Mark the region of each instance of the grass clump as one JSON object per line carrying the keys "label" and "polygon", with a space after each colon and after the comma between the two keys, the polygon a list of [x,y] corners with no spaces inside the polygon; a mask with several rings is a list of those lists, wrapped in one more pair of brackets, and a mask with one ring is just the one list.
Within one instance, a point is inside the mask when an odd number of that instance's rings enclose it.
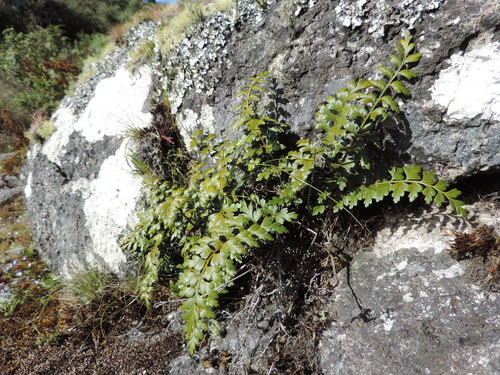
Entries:
{"label": "grass clump", "polygon": [[129,60],[128,65],[128,69],[133,72],[140,66],[147,65],[151,64],[155,56],[155,45],[154,41],[145,41],[139,45],[132,51],[131,51]]}
{"label": "grass clump", "polygon": [[73,272],[71,277],[62,281],[62,286],[60,295],[60,299],[63,303],[77,307],[99,305],[110,299],[133,298],[138,294],[138,285],[137,276],[128,276],[124,278],[118,278],[117,276],[105,271],[90,267]]}

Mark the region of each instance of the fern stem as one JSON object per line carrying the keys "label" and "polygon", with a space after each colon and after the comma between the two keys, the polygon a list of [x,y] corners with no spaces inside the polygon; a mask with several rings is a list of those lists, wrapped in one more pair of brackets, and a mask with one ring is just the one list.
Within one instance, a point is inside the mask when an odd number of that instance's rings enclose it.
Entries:
{"label": "fern stem", "polygon": [[[328,194],[315,186],[295,176],[292,176],[291,173],[281,168],[276,166],[271,166],[278,170],[288,175],[292,178],[300,182],[319,193],[329,199],[337,205],[340,203]],[[369,232],[370,232],[349,210],[344,207],[342,209],[346,211],[359,225]]]}

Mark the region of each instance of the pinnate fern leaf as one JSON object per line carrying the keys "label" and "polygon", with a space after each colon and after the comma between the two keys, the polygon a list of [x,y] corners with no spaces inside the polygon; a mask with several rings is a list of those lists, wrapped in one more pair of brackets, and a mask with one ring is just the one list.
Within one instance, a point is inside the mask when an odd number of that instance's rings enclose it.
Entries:
{"label": "pinnate fern leaf", "polygon": [[391,175],[390,179],[383,180],[367,186],[361,186],[353,192],[343,196],[341,201],[333,208],[337,211],[346,207],[353,208],[362,200],[366,208],[374,202],[380,201],[385,197],[390,195],[395,203],[399,202],[402,197],[407,195],[410,201],[414,201],[419,195],[423,195],[426,203],[429,204],[433,203],[440,207],[447,202],[455,213],[467,219],[467,212],[463,207],[464,203],[456,198],[461,193],[457,189],[447,190],[448,185],[445,181],[437,179],[434,172],[426,171],[422,171],[421,166],[411,165],[400,168],[394,168],[390,171]]}

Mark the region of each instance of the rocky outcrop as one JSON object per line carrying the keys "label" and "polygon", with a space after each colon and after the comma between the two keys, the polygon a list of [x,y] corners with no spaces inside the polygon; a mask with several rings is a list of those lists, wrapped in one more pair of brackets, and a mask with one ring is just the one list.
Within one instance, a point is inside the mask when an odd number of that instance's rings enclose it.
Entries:
{"label": "rocky outcrop", "polygon": [[[439,171],[448,179],[458,179],[478,173],[498,169],[500,140],[498,92],[500,85],[498,63],[500,46],[496,29],[499,22],[499,2],[474,0],[461,2],[443,1],[366,1],[357,2],[317,1],[308,2],[286,1],[276,4],[265,16],[241,25],[237,32],[216,28],[209,22],[200,26],[167,60],[165,75],[173,80],[168,89],[179,123],[188,131],[201,128],[218,133],[224,132],[235,119],[232,110],[237,104],[237,93],[250,77],[267,69],[277,79],[284,111],[289,115],[284,119],[294,131],[303,134],[310,132],[317,106],[349,80],[361,77],[372,77],[375,66],[386,63],[386,57],[400,38],[403,29],[409,28],[413,31],[418,50],[424,55],[416,70],[421,76],[412,88],[413,97],[402,106],[402,121],[393,132],[402,155],[411,161]],[[214,63],[210,61],[209,56],[218,56]],[[167,62],[173,59],[176,65],[171,67]],[[178,75],[179,66],[187,67]]]}
{"label": "rocky outcrop", "polygon": [[[482,260],[457,261],[448,254],[453,239],[449,228],[470,232],[471,226],[485,225],[496,228],[496,237],[500,232],[500,223],[496,215],[498,204],[479,203],[468,207],[471,213],[471,221],[467,222],[445,213],[434,210],[418,212],[391,212],[379,219],[381,223],[374,234],[375,242],[367,250],[355,254],[352,263],[338,274],[338,285],[330,283],[329,297],[318,298],[322,302],[305,307],[301,325],[309,332],[315,324],[324,320],[326,329],[310,334],[307,341],[299,341],[299,347],[315,346],[315,354],[305,358],[309,361],[309,369],[319,374],[402,375],[425,374],[494,374],[500,371],[499,321],[498,314],[500,303],[497,291],[490,291],[485,282],[486,266]],[[293,329],[280,328],[278,316],[284,307],[276,297],[273,303],[265,304],[266,296],[256,305],[257,294],[251,294],[240,312],[224,317],[224,335],[210,339],[199,354],[199,360],[186,355],[178,357],[170,365],[170,374],[240,374],[265,373],[273,369],[281,374],[276,351],[271,351],[272,343],[297,334],[297,326]],[[229,356],[232,361],[221,364],[221,358]],[[318,320],[307,321],[307,315],[314,315]],[[297,357],[290,359],[291,363],[305,359]],[[286,344],[281,343],[281,351],[287,351]]]}
{"label": "rocky outcrop", "polygon": [[[387,124],[387,142],[402,161],[413,162],[435,171],[443,178],[459,183],[470,177],[499,174],[500,162],[499,41],[500,5],[496,0],[363,1],[289,0],[274,3],[264,12],[254,2],[243,5],[239,12],[219,13],[194,26],[190,34],[167,56],[158,55],[150,70],[142,66],[133,74],[125,69],[126,53],[119,48],[98,67],[101,71],[63,102],[53,118],[57,130],[43,145],[32,145],[26,170],[26,195],[38,248],[53,267],[66,276],[79,267],[98,266],[121,274],[127,269],[127,258],[120,248],[120,241],[134,223],[136,208],[141,199],[141,183],[131,172],[127,158],[130,144],[125,136],[128,127],[146,127],[150,121],[149,101],[166,92],[184,138],[199,129],[227,136],[237,102],[237,93],[250,77],[265,70],[272,72],[280,96],[283,118],[294,132],[307,137],[313,133],[315,108],[328,96],[354,78],[373,77],[374,67],[383,63],[405,30],[409,28],[423,57],[416,69],[420,76],[411,84],[412,97],[399,103],[402,111],[398,123]],[[431,211],[424,213],[385,213],[385,223],[378,228],[374,246],[353,256],[353,262],[339,276],[340,282],[317,307],[325,317],[322,336],[311,340],[315,353],[313,368],[326,374],[418,374],[463,373],[488,374],[500,371],[498,354],[498,292],[486,290],[466,264],[455,260],[444,251],[450,239],[440,227],[445,226],[450,230],[467,230],[467,223],[441,212]],[[275,312],[278,307],[272,300],[252,312],[251,318],[230,316],[224,324],[225,336],[210,340],[198,359],[232,355],[219,367],[183,355],[170,365],[171,374],[180,374],[272,372],[273,361],[268,350],[281,328]],[[155,25],[148,22],[135,29],[125,50],[133,47],[142,37],[153,38]],[[478,205],[475,221],[499,229],[489,207]]]}
{"label": "rocky outcrop", "polygon": [[44,145],[33,147],[29,158],[26,194],[40,248],[53,265],[67,273],[69,264],[85,262],[100,264],[114,271],[122,269],[126,259],[117,246],[121,237],[133,221],[133,211],[140,194],[138,182],[130,174],[126,159],[126,142],[124,138],[127,127],[146,126],[149,120],[148,107],[152,82],[157,81],[156,92],[167,92],[183,136],[187,138],[196,128],[224,135],[234,118],[233,109],[237,103],[237,93],[248,78],[267,69],[276,79],[287,124],[296,132],[306,136],[311,132],[315,110],[322,101],[352,78],[373,76],[374,66],[383,63],[404,29],[411,28],[423,57],[417,68],[420,77],[412,87],[413,97],[401,104],[403,114],[399,123],[388,127],[388,140],[397,151],[400,158],[436,170],[444,179],[457,180],[480,173],[497,171],[500,164],[499,107],[497,95],[500,85],[498,67],[499,45],[496,33],[499,5],[494,0],[457,2],[435,1],[342,2],[320,1],[289,1],[276,3],[265,13],[254,3],[246,4],[237,17],[235,12],[219,13],[194,26],[191,33],[167,56],[159,56],[151,71],[143,68],[132,74],[126,70],[127,52],[145,38],[154,38],[154,23],[145,23],[132,31],[124,45],[95,66],[98,72],[66,99],[53,118],[57,131]]}

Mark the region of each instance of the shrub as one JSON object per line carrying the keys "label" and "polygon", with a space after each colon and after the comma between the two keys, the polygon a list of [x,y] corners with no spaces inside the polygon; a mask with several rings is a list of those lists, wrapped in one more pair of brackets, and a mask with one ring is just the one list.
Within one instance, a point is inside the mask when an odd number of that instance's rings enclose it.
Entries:
{"label": "shrub", "polygon": [[0,95],[0,109],[3,114],[2,128],[9,126],[8,116],[13,124],[22,131],[26,129],[30,121],[29,115],[41,109],[48,114],[54,109],[58,102],[64,95],[70,81],[74,79],[80,69],[76,66],[77,54],[59,27],[53,26],[44,29],[38,29],[28,33],[17,33],[12,29],[4,30],[0,44],[0,62],[1,84],[10,95]]}

